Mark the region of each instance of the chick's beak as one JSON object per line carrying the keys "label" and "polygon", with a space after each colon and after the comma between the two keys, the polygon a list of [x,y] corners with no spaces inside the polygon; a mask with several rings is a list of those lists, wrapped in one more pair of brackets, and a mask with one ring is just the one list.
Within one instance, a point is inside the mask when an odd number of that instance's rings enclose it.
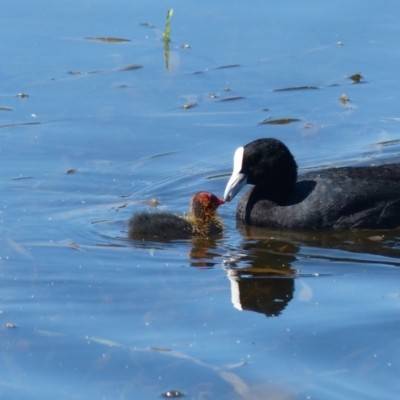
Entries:
{"label": "chick's beak", "polygon": [[225,200],[221,198],[217,198],[217,205],[219,206],[225,203]]}

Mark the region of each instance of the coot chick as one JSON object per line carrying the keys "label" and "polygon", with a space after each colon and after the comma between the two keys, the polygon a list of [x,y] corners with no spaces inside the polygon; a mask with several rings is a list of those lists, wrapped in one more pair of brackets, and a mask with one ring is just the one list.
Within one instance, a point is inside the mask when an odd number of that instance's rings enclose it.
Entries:
{"label": "coot chick", "polygon": [[139,212],[133,215],[128,223],[130,238],[146,237],[151,238],[176,239],[196,237],[207,237],[216,235],[221,233],[223,229],[222,224],[216,212],[217,208],[226,201],[208,192],[203,191],[196,193],[191,199],[188,215],[180,215],[169,212]]}
{"label": "coot chick", "polygon": [[237,207],[237,219],[249,225],[282,229],[320,229],[335,230],[358,229],[392,229],[400,226],[400,164],[390,164],[381,166],[333,168],[306,173],[297,177],[297,165],[289,149],[280,140],[270,138],[256,140],[235,150],[233,172],[226,187],[224,197],[225,201],[231,201],[244,185],[248,184],[256,185],[248,190],[240,200]]}

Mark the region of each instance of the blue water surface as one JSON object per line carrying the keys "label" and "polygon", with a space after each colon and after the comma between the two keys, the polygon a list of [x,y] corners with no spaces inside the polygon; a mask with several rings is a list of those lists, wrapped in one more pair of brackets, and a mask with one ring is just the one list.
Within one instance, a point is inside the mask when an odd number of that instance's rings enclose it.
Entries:
{"label": "blue water surface", "polygon": [[[126,222],[133,212],[151,208],[150,200],[157,199],[159,209],[186,212],[192,194],[203,189],[221,196],[231,170],[234,149],[258,137],[277,137],[292,149],[301,170],[333,166],[399,162],[398,66],[399,6],[394,2],[348,1],[217,2],[72,0],[65,2],[20,0],[0,4],[1,65],[0,116],[0,178],[2,189],[0,204],[0,399],[156,399],[174,390],[191,399],[398,399],[399,389],[400,237],[398,231],[327,233],[276,232],[235,226],[236,201],[219,208],[225,229],[222,237],[213,240],[145,241],[128,239]],[[162,40],[168,9],[173,9],[169,44]],[[357,83],[349,76],[360,74]],[[278,120],[292,123],[266,124]]]}

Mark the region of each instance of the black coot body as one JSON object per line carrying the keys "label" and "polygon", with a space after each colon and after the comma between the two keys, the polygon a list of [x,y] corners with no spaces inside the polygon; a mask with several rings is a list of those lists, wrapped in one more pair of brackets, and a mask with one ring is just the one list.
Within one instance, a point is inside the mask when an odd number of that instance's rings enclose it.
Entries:
{"label": "black coot body", "polygon": [[226,188],[224,197],[226,201],[230,201],[246,183],[254,185],[240,200],[237,207],[237,219],[250,225],[283,229],[299,229],[303,230],[318,229],[344,230],[349,229],[392,229],[400,226],[400,164],[390,164],[381,166],[333,168],[304,174],[297,178],[297,165],[291,153],[283,143],[276,139],[259,139],[237,149],[234,158],[234,169]]}
{"label": "black coot body", "polygon": [[128,223],[129,236],[132,238],[151,238],[174,239],[180,239],[196,237],[207,237],[222,234],[223,226],[216,212],[218,206],[224,203],[224,200],[210,193],[202,191],[195,194],[191,199],[189,211],[188,215],[179,215],[174,213],[158,211],[150,212],[139,212],[133,215]]}

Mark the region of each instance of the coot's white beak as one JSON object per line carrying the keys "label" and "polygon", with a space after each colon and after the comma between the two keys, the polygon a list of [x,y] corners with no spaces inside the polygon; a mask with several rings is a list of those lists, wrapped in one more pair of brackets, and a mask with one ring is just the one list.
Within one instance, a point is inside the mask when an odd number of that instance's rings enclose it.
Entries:
{"label": "coot's white beak", "polygon": [[229,180],[225,189],[224,196],[224,200],[227,201],[231,201],[242,188],[244,186],[247,184],[247,175],[242,173],[236,172],[234,171],[231,176]]}
{"label": "coot's white beak", "polygon": [[224,194],[224,201],[231,201],[235,196],[239,192],[243,186],[247,184],[247,175],[241,172],[243,163],[244,151],[244,147],[240,147],[235,151],[234,158],[233,167],[233,171],[231,176],[227,184]]}

